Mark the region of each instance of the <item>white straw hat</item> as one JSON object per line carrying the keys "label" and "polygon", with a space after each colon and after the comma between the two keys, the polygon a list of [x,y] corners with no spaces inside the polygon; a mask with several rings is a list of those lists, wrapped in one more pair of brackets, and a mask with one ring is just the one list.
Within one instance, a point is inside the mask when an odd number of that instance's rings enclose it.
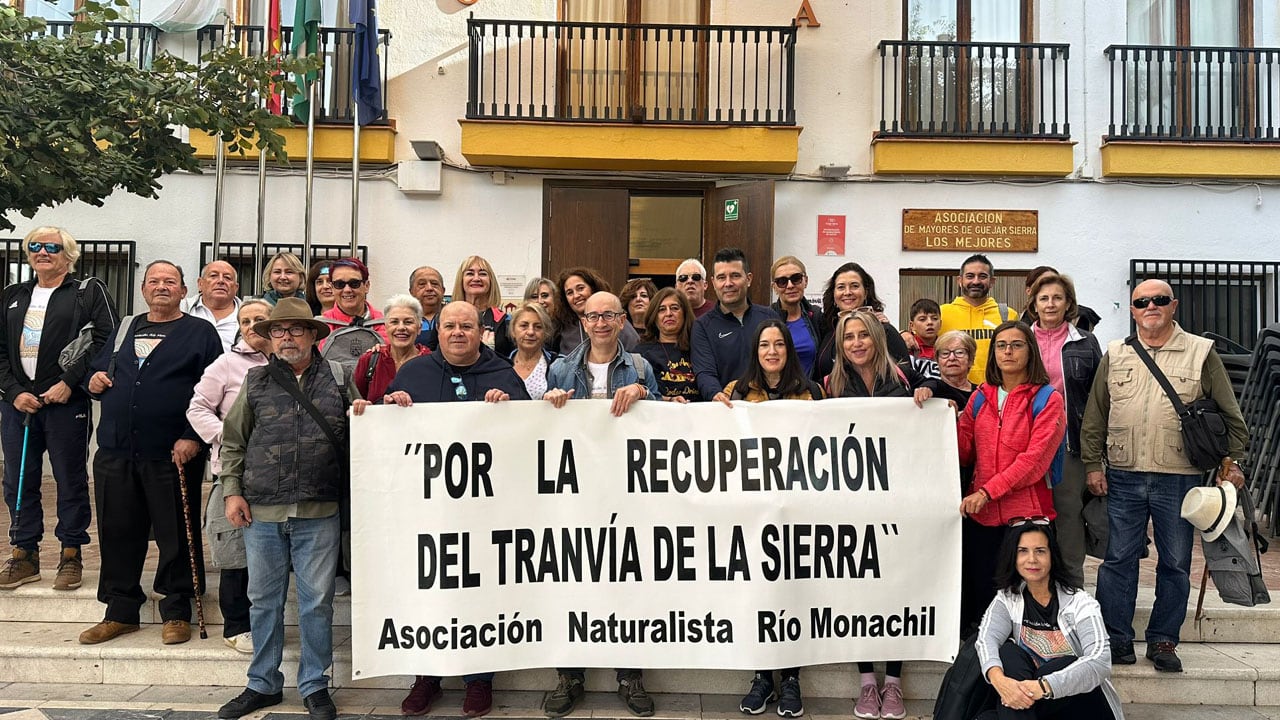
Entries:
{"label": "white straw hat", "polygon": [[1181,516],[1202,532],[1205,540],[1211,543],[1219,538],[1230,524],[1237,508],[1237,489],[1232,483],[1222,483],[1221,485],[1197,487],[1190,490],[1184,498],[1181,508]]}

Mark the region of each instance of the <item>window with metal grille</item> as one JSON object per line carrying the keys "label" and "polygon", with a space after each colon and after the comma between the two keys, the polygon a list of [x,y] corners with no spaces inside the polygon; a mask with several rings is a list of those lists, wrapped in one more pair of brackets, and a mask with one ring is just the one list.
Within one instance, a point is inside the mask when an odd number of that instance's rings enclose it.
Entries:
{"label": "window with metal grille", "polygon": [[[75,266],[75,275],[79,277],[92,276],[102,280],[121,315],[131,313],[134,300],[136,264],[136,243],[132,241],[106,241],[78,240],[81,256]],[[6,285],[31,279],[34,274],[28,263],[21,238],[2,238],[0,242],[0,261],[3,265]]]}
{"label": "window with metal grille", "polygon": [[[1198,334],[1211,333],[1224,337],[1246,348],[1252,348],[1262,328],[1280,320],[1280,262],[1132,259],[1130,288],[1148,279],[1164,280],[1170,284],[1178,301],[1175,319],[1185,330]],[[1131,332],[1136,331],[1131,320]]]}
{"label": "window with metal grille", "polygon": [[[219,243],[219,259],[230,263],[237,272],[242,297],[260,295],[265,289],[260,280],[266,261],[281,252],[289,252],[301,257],[303,248],[301,243],[264,243],[262,255],[256,255],[256,243]],[[311,258],[303,263],[308,269],[313,263],[324,260],[335,260],[351,256],[350,245],[322,245],[312,244],[311,249]],[[214,259],[212,252],[212,243],[202,242],[200,246],[201,269]],[[358,258],[368,265],[368,246],[360,245]]]}

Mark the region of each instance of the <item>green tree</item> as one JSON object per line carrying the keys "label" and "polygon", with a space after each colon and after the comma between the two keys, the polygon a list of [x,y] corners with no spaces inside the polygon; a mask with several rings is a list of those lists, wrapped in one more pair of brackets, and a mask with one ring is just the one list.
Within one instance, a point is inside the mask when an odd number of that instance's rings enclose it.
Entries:
{"label": "green tree", "polygon": [[44,33],[45,20],[25,17],[9,7],[0,7],[0,229],[15,229],[4,214],[16,210],[29,219],[40,209],[75,200],[98,206],[118,188],[149,199],[157,196],[162,175],[180,170],[201,172],[192,147],[175,135],[175,125],[215,134],[241,153],[258,147],[278,161],[286,161],[283,137],[275,130],[290,125],[289,118],[272,115],[258,103],[258,91],[273,82],[287,94],[297,90],[285,77],[318,66],[317,59],[245,57],[234,47],[219,47],[195,65],[161,51],[146,69],[120,59],[124,41],[100,36],[107,23],[118,18],[115,8],[87,1],[85,13],[67,36],[59,37]]}

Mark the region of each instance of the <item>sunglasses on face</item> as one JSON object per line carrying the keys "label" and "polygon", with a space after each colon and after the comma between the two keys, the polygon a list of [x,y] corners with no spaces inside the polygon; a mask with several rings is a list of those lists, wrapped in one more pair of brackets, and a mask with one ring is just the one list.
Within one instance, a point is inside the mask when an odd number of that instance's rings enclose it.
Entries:
{"label": "sunglasses on face", "polygon": [[804,280],[805,276],[803,273],[795,273],[788,276],[781,276],[773,279],[773,283],[779,288],[784,288],[788,286],[797,286]]}
{"label": "sunglasses on face", "polygon": [[450,379],[453,384],[456,398],[462,401],[466,401],[468,397],[468,392],[466,387],[463,383],[463,379],[458,376],[451,376]]}
{"label": "sunglasses on face", "polygon": [[61,253],[63,249],[63,245],[57,243],[47,242],[30,242],[27,247],[28,251],[34,255],[43,249],[48,254],[53,255]]}
{"label": "sunglasses on face", "polygon": [[680,284],[691,280],[694,282],[701,282],[703,279],[703,275],[698,273],[691,274],[686,274],[678,275],[676,279]]}
{"label": "sunglasses on face", "polygon": [[342,290],[347,288],[358,289],[364,284],[364,281],[360,279],[352,279],[350,280],[335,280],[331,281],[332,286],[338,290]]}
{"label": "sunglasses on face", "polygon": [[1132,300],[1132,306],[1137,309],[1144,309],[1153,303],[1158,307],[1165,307],[1171,304],[1173,297],[1166,295],[1160,295],[1151,297],[1140,297]]}

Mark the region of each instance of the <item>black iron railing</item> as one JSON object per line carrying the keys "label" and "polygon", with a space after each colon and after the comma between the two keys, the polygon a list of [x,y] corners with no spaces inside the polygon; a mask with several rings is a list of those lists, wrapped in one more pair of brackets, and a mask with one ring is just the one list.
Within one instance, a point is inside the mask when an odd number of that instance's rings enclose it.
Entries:
{"label": "black iron railing", "polygon": [[470,119],[766,125],[792,125],[796,124],[794,93],[796,27],[641,24],[490,20],[468,19],[469,77],[466,116]]}
{"label": "black iron railing", "polygon": [[987,137],[1041,139],[1067,139],[1071,136],[1068,113],[1068,44],[894,41],[886,40],[879,44],[882,86],[880,136]]}
{"label": "black iron railing", "polygon": [[[319,54],[323,61],[318,77],[318,101],[315,109],[317,122],[336,124],[352,124],[355,110],[351,85],[351,66],[354,53],[355,30],[351,28],[320,27],[318,34]],[[263,26],[235,26],[234,41],[246,55],[261,55],[270,53],[264,48],[265,38]],[[223,26],[206,26],[197,32],[197,47],[200,57],[223,43],[224,30]],[[387,106],[388,68],[388,56],[391,33],[385,29],[379,31],[379,60],[381,67],[383,108]],[[291,43],[292,27],[281,27],[281,45],[286,53]],[[292,97],[285,97],[282,110],[286,114],[291,113]],[[374,124],[388,124],[386,111]]]}
{"label": "black iron railing", "polygon": [[1246,348],[1252,348],[1262,328],[1280,319],[1280,262],[1132,259],[1130,268],[1131,288],[1148,279],[1164,280],[1171,285],[1179,302],[1174,319],[1186,330],[1197,333],[1214,333]]}
{"label": "black iron railing", "polygon": [[[219,244],[219,259],[227,262],[233,266],[238,274],[241,297],[248,297],[255,294],[254,287],[258,288],[258,295],[266,289],[261,277],[266,261],[280,252],[290,252],[297,256],[302,257],[302,243],[265,242],[262,256],[256,255],[256,243],[224,243]],[[308,268],[315,262],[323,260],[335,260],[351,256],[350,244],[312,244],[311,249],[311,258],[303,264]],[[200,242],[200,268],[214,259],[212,255],[212,242]],[[359,259],[368,265],[368,246],[358,245]],[[256,275],[258,279],[256,286],[254,279]]]}
{"label": "black iron railing", "polygon": [[[136,245],[134,241],[78,241],[81,255],[75,265],[75,274],[80,277],[93,276],[103,281],[118,310],[123,314],[130,313],[134,299]],[[3,263],[5,283],[23,282],[32,278],[35,274],[27,262],[26,252],[21,238],[2,238],[0,242],[0,263]]]}
{"label": "black iron railing", "polygon": [[[124,47],[117,59],[135,65],[140,68],[148,68],[155,55],[160,31],[150,24],[107,22],[107,26],[93,35],[100,41],[117,40],[124,42]],[[44,33],[57,37],[66,37],[72,34],[74,23],[70,21],[47,21]]]}
{"label": "black iron railing", "polygon": [[1110,63],[1110,116],[1107,140],[1280,142],[1280,48],[1187,47],[1112,45],[1104,52]]}

